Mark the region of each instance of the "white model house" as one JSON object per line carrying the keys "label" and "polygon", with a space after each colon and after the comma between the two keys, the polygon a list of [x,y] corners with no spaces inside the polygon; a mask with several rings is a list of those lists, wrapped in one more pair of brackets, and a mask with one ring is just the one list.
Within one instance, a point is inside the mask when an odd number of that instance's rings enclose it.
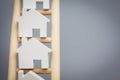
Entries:
{"label": "white model house", "polygon": [[18,73],[18,80],[46,80],[32,71],[27,72],[29,73],[24,74],[23,70],[20,70]]}
{"label": "white model house", "polygon": [[49,6],[49,0],[23,0],[23,8],[26,9],[36,9],[36,3],[39,2],[43,2],[43,9],[49,9],[50,4]]}
{"label": "white model house", "polygon": [[50,20],[46,17],[37,11],[33,9],[26,11],[28,10],[23,9],[23,13],[21,17],[18,18],[18,24],[19,26],[18,31],[19,37],[24,37],[22,36],[27,37],[33,37],[33,30],[36,29],[40,30],[39,38],[40,37],[47,37],[47,24]]}
{"label": "white model house", "polygon": [[33,38],[29,40],[26,40],[28,39],[23,37],[22,40],[22,44],[17,50],[19,61],[19,68],[29,69],[34,68],[34,60],[40,60],[41,62],[41,68],[49,68],[49,54],[47,54],[51,52],[51,49],[50,49],[39,41],[37,39]]}

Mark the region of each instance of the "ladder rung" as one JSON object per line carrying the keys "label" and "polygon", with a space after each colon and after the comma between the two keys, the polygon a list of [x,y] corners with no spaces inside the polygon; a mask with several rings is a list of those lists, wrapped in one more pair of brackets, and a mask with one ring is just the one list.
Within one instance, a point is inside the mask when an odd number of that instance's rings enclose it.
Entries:
{"label": "ladder rung", "polygon": [[[52,14],[52,10],[39,10],[37,11],[44,15],[51,15]],[[22,10],[21,13],[22,15]]]}
{"label": "ladder rung", "polygon": [[[35,38],[41,42],[48,43],[52,42],[51,41],[51,38],[49,37],[45,38]],[[18,42],[20,43],[21,42],[21,38],[18,38]],[[32,38],[27,38],[30,39]]]}
{"label": "ladder rung", "polygon": [[38,11],[44,15],[51,15],[52,14],[52,10],[40,10]]}
{"label": "ladder rung", "polygon": [[53,70],[49,68],[47,69],[42,69],[38,68],[30,69],[21,69],[17,68],[16,70],[17,74],[19,70],[24,70],[25,74],[26,73],[32,70],[33,71],[38,74],[50,74],[52,71]]}

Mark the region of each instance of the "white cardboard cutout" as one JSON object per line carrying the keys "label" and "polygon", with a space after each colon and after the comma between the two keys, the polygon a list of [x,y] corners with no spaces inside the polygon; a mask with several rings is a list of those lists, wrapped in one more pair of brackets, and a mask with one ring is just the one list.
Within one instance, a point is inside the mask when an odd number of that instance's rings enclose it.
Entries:
{"label": "white cardboard cutout", "polygon": [[18,80],[46,80],[32,71],[27,72],[29,73],[24,74],[23,70],[20,70],[18,73]]}
{"label": "white cardboard cutout", "polygon": [[23,0],[23,8],[26,9],[36,9],[36,3],[39,2],[43,2],[43,9],[49,9],[50,7],[49,3],[50,5],[49,0]]}
{"label": "white cardboard cutout", "polygon": [[25,9],[23,9],[22,13],[23,11],[23,13],[21,17],[19,19],[18,17],[18,22],[19,26],[18,31],[19,37],[24,37],[22,36],[27,37],[33,37],[33,33],[32,30],[35,29],[40,29],[40,33],[39,37],[47,37],[47,24],[50,20],[46,17],[37,11],[33,9],[32,9],[28,11]]}
{"label": "white cardboard cutout", "polygon": [[25,43],[23,44],[17,49],[19,60],[19,68],[29,69],[34,68],[34,60],[41,60],[41,68],[49,68],[49,54],[47,54],[51,52],[51,49],[50,49],[46,46],[36,39],[33,38],[28,41],[27,42],[27,38],[23,38],[22,41],[22,43]]}

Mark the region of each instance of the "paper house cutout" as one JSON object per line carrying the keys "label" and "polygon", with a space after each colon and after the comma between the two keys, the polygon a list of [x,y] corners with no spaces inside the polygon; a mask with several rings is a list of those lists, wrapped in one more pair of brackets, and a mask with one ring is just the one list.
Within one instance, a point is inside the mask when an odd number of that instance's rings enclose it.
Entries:
{"label": "paper house cutout", "polygon": [[23,8],[26,9],[36,9],[36,3],[39,2],[43,2],[43,9],[49,9],[49,5],[50,7],[49,3],[50,5],[49,0],[23,0]]}
{"label": "paper house cutout", "polygon": [[23,8],[23,12],[22,16],[18,18],[18,22],[19,26],[18,31],[19,37],[24,37],[22,36],[27,37],[33,37],[33,29],[39,29],[40,30],[40,34],[39,37],[47,37],[47,24],[50,20],[46,17],[37,11],[33,9],[32,9],[28,11],[24,9]]}
{"label": "paper house cutout", "polygon": [[29,73],[24,74],[23,70],[20,70],[18,73],[18,80],[46,80],[32,71],[27,72]]}
{"label": "paper house cutout", "polygon": [[22,38],[22,44],[17,50],[19,61],[19,68],[28,69],[34,68],[34,60],[41,60],[41,68],[49,68],[49,54],[47,54],[51,52],[51,49],[50,49],[46,46],[37,40],[38,39],[33,38],[27,41],[27,38]]}

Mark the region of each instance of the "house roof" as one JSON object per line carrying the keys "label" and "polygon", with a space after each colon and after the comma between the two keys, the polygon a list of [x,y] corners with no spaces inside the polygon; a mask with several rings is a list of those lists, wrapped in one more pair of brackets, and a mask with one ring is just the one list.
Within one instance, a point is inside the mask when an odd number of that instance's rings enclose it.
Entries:
{"label": "house roof", "polygon": [[24,75],[20,77],[24,78],[22,79],[24,80],[29,78],[30,76],[33,80],[33,78],[36,80],[46,80],[32,71],[30,71],[27,73],[25,75],[22,69],[20,72],[19,70],[19,74],[20,74]]}
{"label": "house roof", "polygon": [[[36,39],[34,38],[30,39],[30,40],[26,42],[26,44],[20,46],[17,50],[17,52],[20,52],[22,48],[24,48],[26,46],[32,46],[33,45],[33,44],[37,46],[41,46],[47,50],[49,52],[51,52],[51,49],[46,46],[42,43]],[[32,45],[30,45],[31,43]],[[34,47],[33,46],[33,48],[34,48]]]}
{"label": "house roof", "polygon": [[37,79],[38,80],[45,80],[43,78],[39,76],[35,73],[32,71],[30,71],[26,74],[25,74],[24,78],[28,76],[30,76]]}
{"label": "house roof", "polygon": [[18,21],[18,22],[23,20],[24,18],[31,17],[32,20],[38,20],[33,18],[34,17],[41,19],[40,20],[48,22],[50,21],[47,17],[43,15],[34,9],[30,9],[29,11],[25,10],[23,10],[23,15],[20,17],[19,17],[17,21]]}

